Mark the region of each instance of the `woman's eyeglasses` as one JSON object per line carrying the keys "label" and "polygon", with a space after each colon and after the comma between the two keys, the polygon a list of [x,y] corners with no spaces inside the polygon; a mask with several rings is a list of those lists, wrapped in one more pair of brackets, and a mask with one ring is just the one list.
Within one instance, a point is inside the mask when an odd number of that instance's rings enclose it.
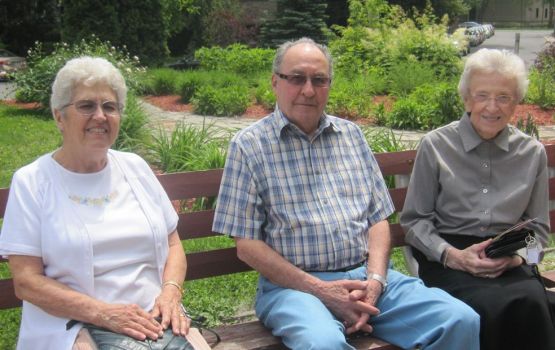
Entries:
{"label": "woman's eyeglasses", "polygon": [[[84,116],[89,117],[95,114],[98,109],[99,104],[95,101],[91,100],[80,100],[75,102],[64,105],[62,109],[67,107],[73,105],[78,113]],[[102,112],[106,115],[112,117],[119,117],[121,114],[121,106],[117,102],[113,101],[103,101],[100,105]]]}
{"label": "woman's eyeglasses", "polygon": [[289,75],[280,73],[275,73],[278,77],[287,81],[293,85],[298,86],[304,86],[309,78],[313,87],[328,87],[331,81],[330,77],[322,76],[313,76],[309,77],[304,75],[298,74],[293,74]]}
{"label": "woman's eyeglasses", "polygon": [[506,106],[512,103],[514,99],[512,96],[508,95],[491,96],[487,94],[480,94],[472,95],[471,96],[474,102],[479,103],[485,103],[489,102],[490,99],[493,99],[498,106]]}

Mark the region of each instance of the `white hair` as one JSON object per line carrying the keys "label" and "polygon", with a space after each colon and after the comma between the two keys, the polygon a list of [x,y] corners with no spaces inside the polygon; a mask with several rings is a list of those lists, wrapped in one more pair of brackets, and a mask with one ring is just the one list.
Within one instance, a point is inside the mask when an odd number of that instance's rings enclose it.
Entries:
{"label": "white hair", "polygon": [[460,96],[465,100],[470,94],[469,88],[470,80],[474,74],[485,74],[496,73],[510,79],[514,79],[517,84],[517,89],[516,93],[518,101],[522,100],[526,94],[529,82],[527,78],[527,71],[523,60],[517,55],[507,50],[489,49],[483,48],[468,57],[465,63],[464,69],[459,82],[458,89]]}
{"label": "white hair", "polygon": [[311,45],[319,49],[324,55],[328,63],[328,73],[331,79],[333,76],[333,60],[330,52],[327,46],[320,44],[316,42],[312,39],[307,37],[303,37],[296,40],[287,41],[282,44],[277,48],[272,67],[273,73],[280,73],[281,66],[284,57],[287,52],[291,47],[302,44],[306,44]]}
{"label": "white hair", "polygon": [[99,84],[106,84],[113,90],[116,95],[118,103],[123,107],[126,101],[127,89],[124,78],[118,69],[106,59],[99,57],[82,56],[82,57],[72,59],[67,62],[58,72],[52,87],[51,101],[50,102],[53,115],[55,110],[60,110],[72,100],[75,88],[79,85],[83,85],[89,87]]}

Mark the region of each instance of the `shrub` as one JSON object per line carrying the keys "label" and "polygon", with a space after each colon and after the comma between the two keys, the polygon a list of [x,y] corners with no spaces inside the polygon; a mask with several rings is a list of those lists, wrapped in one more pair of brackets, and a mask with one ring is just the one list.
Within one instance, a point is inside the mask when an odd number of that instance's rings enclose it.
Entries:
{"label": "shrub", "polygon": [[221,135],[221,131],[212,125],[204,125],[200,127],[178,123],[173,131],[169,134],[164,130],[160,129],[158,135],[154,137],[154,141],[150,148],[158,162],[157,164],[163,172],[170,172],[205,170],[216,168],[223,168],[227,152],[227,147],[230,137],[228,134]]}
{"label": "shrub", "polygon": [[179,94],[178,84],[179,78],[179,73],[175,70],[168,68],[160,68],[156,69],[149,70],[143,84],[141,91],[143,93],[155,95]]}
{"label": "shrub", "polygon": [[464,109],[455,85],[451,83],[443,83],[434,85],[425,84],[417,88],[407,97],[401,98],[396,101],[391,112],[387,116],[387,125],[394,128],[407,129],[422,129],[427,130],[441,126],[460,118]]}
{"label": "shrub", "polygon": [[332,83],[327,109],[329,113],[343,117],[351,118],[362,117],[368,117],[373,107],[372,96],[385,90],[385,80],[382,75],[383,71],[379,69],[372,69],[364,73],[351,76],[342,75],[337,75]]}
{"label": "shrub", "polygon": [[530,82],[527,98],[528,102],[540,105],[543,108],[551,108],[555,107],[555,40],[552,39],[547,41],[542,50],[538,55],[532,68],[529,76]]}
{"label": "shrub", "polygon": [[249,75],[264,71],[270,71],[275,51],[271,49],[251,48],[241,44],[234,44],[224,48],[219,47],[203,48],[198,49],[195,53],[195,57],[200,63],[201,67],[210,70],[226,71],[244,75]]}
{"label": "shrub", "polygon": [[195,112],[203,115],[226,116],[239,115],[244,113],[250,102],[248,91],[246,88],[238,86],[233,86],[217,88],[210,86],[201,86],[195,93],[192,99]]}
{"label": "shrub", "polygon": [[198,90],[206,86],[218,89],[230,87],[236,87],[242,91],[246,91],[247,82],[242,78],[233,72],[197,70],[199,71],[186,71],[181,73],[178,88],[179,93],[183,102],[190,102]]}
{"label": "shrub", "polygon": [[87,40],[83,39],[79,43],[72,45],[61,43],[55,44],[53,52],[48,54],[43,51],[41,42],[36,42],[34,47],[28,51],[28,69],[20,71],[15,74],[15,81],[18,90],[16,97],[19,101],[26,102],[40,102],[43,109],[49,109],[49,103],[51,92],[51,87],[57,73],[68,60],[85,55],[104,57],[115,65],[122,73],[130,90],[133,91],[138,89],[141,75],[144,69],[139,66],[139,60],[135,55],[132,59],[124,49],[117,49],[108,42],[103,42],[93,36]]}
{"label": "shrub", "polygon": [[129,151],[140,153],[146,149],[151,136],[149,130],[146,126],[148,121],[148,117],[142,108],[137,97],[130,93],[127,97],[126,107],[121,119],[119,135],[114,144],[113,148],[118,150]]}
{"label": "shrub", "polygon": [[388,73],[389,92],[397,96],[405,96],[411,93],[416,88],[420,86],[437,80],[434,69],[428,63],[420,62],[413,62],[403,61],[392,65]]}
{"label": "shrub", "polygon": [[257,103],[261,105],[267,109],[271,109],[275,106],[276,102],[276,98],[271,85],[271,78],[264,74],[258,79],[257,84],[254,89],[255,98]]}

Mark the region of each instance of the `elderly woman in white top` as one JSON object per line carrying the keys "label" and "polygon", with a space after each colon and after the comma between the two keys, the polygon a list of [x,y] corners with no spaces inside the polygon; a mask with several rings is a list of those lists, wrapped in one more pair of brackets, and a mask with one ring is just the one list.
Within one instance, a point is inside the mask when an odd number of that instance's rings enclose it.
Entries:
{"label": "elderly woman in white top", "polygon": [[86,329],[119,337],[121,342],[137,341],[143,343],[163,338],[182,338],[188,333],[190,321],[182,309],[182,285],[186,272],[186,258],[176,229],[178,217],[167,196],[148,165],[138,155],[110,150],[118,134],[122,111],[125,105],[127,89],[123,77],[113,65],[103,58],[80,57],[69,61],[58,73],[52,88],[51,105],[55,122],[63,137],[62,146],[17,171],[13,178],[0,240],[0,254],[8,257],[17,296],[24,301],[18,349],[42,349],[61,350],[93,345]]}
{"label": "elderly woman in white top", "polygon": [[[539,349],[555,350],[555,333],[550,302],[534,268],[527,265],[535,263],[535,251],[547,243],[549,231],[547,157],[542,144],[508,124],[518,103],[525,96],[528,83],[524,62],[516,55],[507,51],[481,49],[467,59],[459,85],[459,92],[464,101],[466,113],[457,121],[433,131],[424,137],[419,147],[404,207],[400,220],[419,265],[419,275],[428,286],[441,288],[470,305],[481,316],[480,349]],[[536,243],[529,237],[529,255],[524,252],[489,258],[485,250],[492,242],[491,237],[518,223],[528,219],[536,219],[527,226],[535,232]]]}

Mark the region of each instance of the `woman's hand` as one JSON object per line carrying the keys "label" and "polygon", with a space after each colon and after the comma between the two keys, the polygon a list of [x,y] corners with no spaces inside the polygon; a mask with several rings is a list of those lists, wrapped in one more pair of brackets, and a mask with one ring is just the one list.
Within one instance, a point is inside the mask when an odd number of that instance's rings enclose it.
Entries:
{"label": "woman's hand", "polygon": [[108,329],[114,332],[126,335],[139,340],[144,340],[148,338],[155,340],[159,338],[163,333],[162,326],[156,321],[152,315],[145,311],[135,304],[106,304],[94,324],[100,327]]}
{"label": "woman's hand", "polygon": [[171,324],[173,333],[176,335],[184,336],[188,333],[191,321],[187,315],[186,315],[181,303],[182,296],[180,290],[171,285],[167,285],[162,288],[161,294],[156,298],[154,307],[150,314],[154,317],[162,317],[161,323],[162,329],[167,329],[168,325]]}
{"label": "woman's hand", "polygon": [[485,278],[496,278],[506,271],[522,264],[523,260],[520,256],[513,256],[501,257],[493,259],[486,257],[485,248],[491,244],[491,239],[490,239],[483,242],[472,245],[463,250],[461,250],[451,247],[445,263],[448,267],[456,270],[465,271],[475,276]]}

